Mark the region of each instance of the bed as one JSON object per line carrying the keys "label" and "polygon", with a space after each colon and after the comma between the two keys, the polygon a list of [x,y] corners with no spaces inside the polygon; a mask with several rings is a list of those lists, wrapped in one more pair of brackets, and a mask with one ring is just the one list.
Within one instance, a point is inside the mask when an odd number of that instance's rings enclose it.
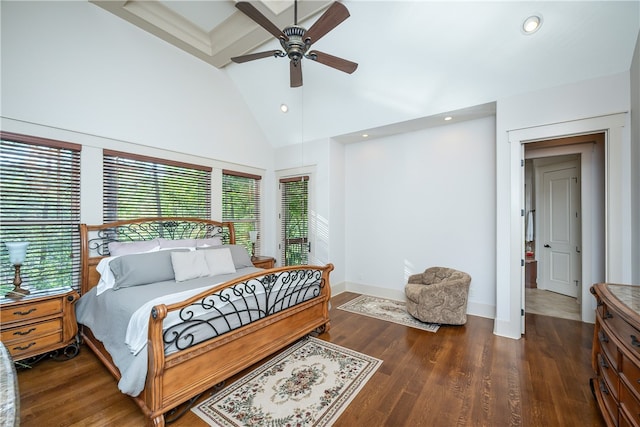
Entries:
{"label": "bed", "polygon": [[81,297],[75,306],[82,339],[116,378],[121,391],[132,396],[147,417],[149,426],[164,426],[166,414],[227,379],[311,332],[323,332],[329,330],[330,273],[334,266],[297,266],[262,269],[253,267],[246,249],[235,243],[235,231],[233,223],[191,218],[168,217],[164,218],[143,218],[97,225],[80,224],[81,260]]}

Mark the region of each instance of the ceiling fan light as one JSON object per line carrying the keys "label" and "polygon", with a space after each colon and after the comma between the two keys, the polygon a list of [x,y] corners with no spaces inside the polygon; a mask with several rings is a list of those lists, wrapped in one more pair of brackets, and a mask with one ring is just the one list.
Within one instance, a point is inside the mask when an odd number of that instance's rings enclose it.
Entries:
{"label": "ceiling fan light", "polygon": [[534,33],[538,31],[542,24],[542,19],[541,15],[532,15],[525,19],[523,23],[522,28],[523,33],[529,35]]}

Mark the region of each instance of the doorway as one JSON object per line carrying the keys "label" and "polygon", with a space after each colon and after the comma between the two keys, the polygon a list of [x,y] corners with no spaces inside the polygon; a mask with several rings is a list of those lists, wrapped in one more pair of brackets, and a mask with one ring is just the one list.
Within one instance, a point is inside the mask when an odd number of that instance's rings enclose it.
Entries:
{"label": "doorway", "polygon": [[[604,133],[598,133],[529,143],[525,145],[525,207],[527,214],[524,252],[526,257],[525,284],[523,295],[525,312],[583,321],[582,301],[584,284],[582,278],[582,230],[590,235],[596,230],[603,229],[605,224],[582,224],[582,210],[587,209],[591,212],[604,207],[603,192],[585,190],[581,179],[584,167],[588,184],[599,188],[604,186],[604,179],[600,171],[604,171]],[[583,198],[582,191],[589,191]],[[531,276],[535,277],[535,282],[531,283]],[[535,267],[535,273],[530,272]]]}

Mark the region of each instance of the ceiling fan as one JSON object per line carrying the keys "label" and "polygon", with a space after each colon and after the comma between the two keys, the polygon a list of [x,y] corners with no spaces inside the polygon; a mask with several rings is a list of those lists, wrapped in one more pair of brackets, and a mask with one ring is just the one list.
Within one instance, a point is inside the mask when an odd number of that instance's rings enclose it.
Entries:
{"label": "ceiling fan", "polygon": [[353,62],[315,50],[309,51],[310,46],[350,16],[346,7],[337,1],[333,3],[324,13],[308,30],[297,24],[297,0],[294,0],[294,25],[288,26],[281,30],[269,20],[249,2],[241,1],[236,3],[236,7],[246,15],[273,35],[278,38],[283,50],[273,50],[234,57],[230,59],[236,63],[242,63],[271,56],[276,57],[288,57],[290,61],[290,87],[302,87],[302,76],[301,59],[306,58],[350,74],[354,72],[359,65]]}

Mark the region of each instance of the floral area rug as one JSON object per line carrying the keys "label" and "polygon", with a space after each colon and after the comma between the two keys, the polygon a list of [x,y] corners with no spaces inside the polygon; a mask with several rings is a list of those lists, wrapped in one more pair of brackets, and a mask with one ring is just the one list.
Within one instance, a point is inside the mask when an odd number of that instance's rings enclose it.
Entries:
{"label": "floral area rug", "polygon": [[439,328],[439,324],[434,324],[422,322],[414,318],[408,313],[404,302],[365,295],[362,295],[338,307],[339,309],[380,319],[432,332],[436,332]]}
{"label": "floral area rug", "polygon": [[382,361],[337,345],[311,337],[305,337],[274,358],[216,394],[191,410],[211,426],[331,426],[363,387],[379,367]]}

